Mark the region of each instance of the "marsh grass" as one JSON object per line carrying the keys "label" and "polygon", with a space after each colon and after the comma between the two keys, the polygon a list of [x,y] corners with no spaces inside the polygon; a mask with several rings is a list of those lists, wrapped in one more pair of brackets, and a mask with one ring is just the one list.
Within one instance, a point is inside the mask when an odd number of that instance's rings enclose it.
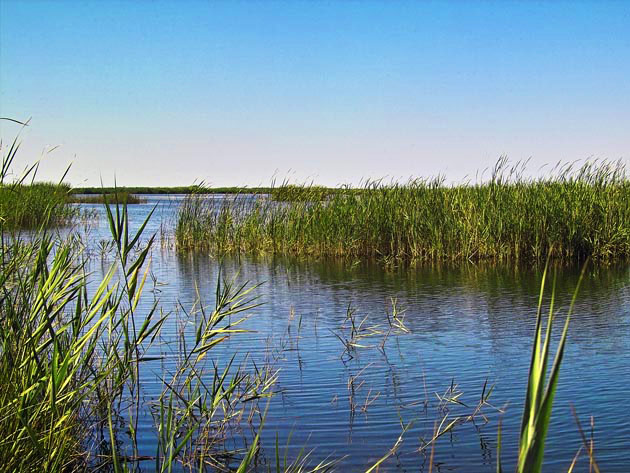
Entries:
{"label": "marsh grass", "polygon": [[382,181],[368,182],[360,189],[339,189],[322,200],[321,188],[305,186],[298,192],[292,186],[286,192],[300,197],[279,202],[261,195],[241,194],[222,199],[208,199],[202,194],[192,194],[186,198],[179,211],[176,227],[176,243],[180,249],[199,249],[216,253],[284,254],[305,257],[341,257],[353,260],[378,259],[387,263],[408,263],[482,261],[520,263],[544,263],[550,248],[554,247],[553,258],[562,262],[579,262],[589,257],[600,263],[630,258],[630,182],[621,163],[588,163],[579,168],[568,166],[559,167],[546,178],[530,179],[523,177],[523,165],[510,166],[505,159],[496,164],[489,182],[448,186],[442,178],[411,180],[405,184],[386,184]]}
{"label": "marsh grass", "polygon": [[36,182],[38,183],[0,185],[0,218],[5,229],[9,230],[25,228],[34,228],[44,225],[58,225],[70,222],[78,214],[77,210],[68,205],[67,197],[70,186],[62,184]]}
{"label": "marsh grass", "polygon": [[141,204],[146,202],[144,199],[128,192],[119,192],[115,194],[87,195],[68,194],[67,201],[71,203],[96,204],[110,204],[118,202],[124,204],[130,205],[135,204]]}
{"label": "marsh grass", "polygon": [[186,347],[174,369],[162,374],[163,389],[150,403],[156,427],[156,451],[153,457],[140,456],[136,439],[140,411],[147,398],[140,380],[141,366],[156,359],[151,350],[165,320],[173,314],[161,312],[158,300],[147,306],[140,303],[149,271],[149,257],[154,237],[143,240],[141,236],[148,219],[135,234],[130,232],[126,206],[107,210],[116,258],[94,289],[84,259],[71,240],[52,238],[44,230],[26,243],[3,236],[0,257],[0,380],[4,387],[0,392],[0,461],[7,471],[84,471],[107,468],[117,472],[136,471],[141,461],[152,460],[157,472],[172,471],[175,465],[188,471],[209,471],[216,467],[225,468],[247,455],[247,451],[228,451],[223,444],[226,437],[241,422],[255,423],[257,400],[270,395],[276,374],[265,366],[252,372],[232,360],[223,366],[208,356],[216,346],[241,331],[238,327],[245,317],[235,315],[255,307],[254,286],[218,281],[215,307],[207,309],[198,301],[186,318],[189,329],[181,334],[180,346]]}
{"label": "marsh grass", "polygon": [[11,169],[20,146],[17,137],[7,149],[0,144],[0,150],[2,154],[0,165],[0,224],[3,230],[11,230],[61,224],[68,222],[77,214],[77,210],[67,204],[67,196],[70,191],[70,187],[63,183],[66,173],[58,183],[46,182],[34,182],[38,167],[37,163],[29,167],[22,173],[11,177]]}
{"label": "marsh grass", "polygon": [[[256,402],[271,395],[277,374],[271,367],[251,372],[230,362],[220,368],[211,358],[213,348],[239,332],[244,316],[258,305],[254,286],[236,284],[234,280],[218,280],[215,305],[207,309],[200,299],[183,318],[189,328],[181,333],[181,346],[186,346],[174,368],[162,374],[163,389],[150,404],[155,426],[155,453],[149,457],[140,455],[135,441],[141,401],[145,403],[139,376],[142,364],[154,359],[150,350],[168,316],[159,310],[157,301],[141,314],[138,308],[149,269],[148,262],[153,236],[143,242],[141,236],[144,225],[131,234],[125,206],[107,206],[116,259],[96,289],[88,290],[88,275],[71,244],[52,239],[44,233],[36,241],[20,244],[7,243],[2,246],[0,317],[0,379],[5,387],[0,393],[0,461],[11,471],[82,471],[106,468],[116,472],[133,471],[150,462],[152,471],[213,471],[237,467],[242,472],[255,470],[260,441],[259,429],[249,450],[225,451],[224,440],[234,425],[265,419]],[[541,472],[542,454],[568,326],[567,319],[548,386],[544,385],[553,313],[552,300],[546,338],[542,339],[542,286],[519,453],[519,472]],[[462,401],[463,394],[454,381],[441,393],[436,393],[438,418],[432,433],[422,439],[419,454],[430,452],[432,466],[435,443],[464,424],[488,421],[483,411],[488,406],[492,388],[485,383],[478,403],[470,406]],[[404,312],[393,299],[384,324],[377,330],[364,328],[364,321],[349,309],[343,327],[353,351],[378,348],[378,344],[366,343],[362,339],[408,333],[404,323]],[[288,444],[283,457],[276,441],[276,471],[329,471],[338,464],[333,459],[310,465],[309,453],[301,449],[296,459],[287,461]],[[380,394],[368,391],[363,401],[356,401],[365,384],[361,378],[364,368],[348,381],[350,409],[365,412]],[[367,471],[374,471],[398,450],[411,423],[401,425],[401,438]],[[454,415],[450,408],[466,408],[466,412]],[[588,450],[594,466],[592,440]]]}
{"label": "marsh grass", "polygon": [[286,183],[280,186],[271,188],[270,195],[272,200],[280,202],[319,202],[327,199],[334,193],[339,191],[321,186],[309,185],[294,185]]}

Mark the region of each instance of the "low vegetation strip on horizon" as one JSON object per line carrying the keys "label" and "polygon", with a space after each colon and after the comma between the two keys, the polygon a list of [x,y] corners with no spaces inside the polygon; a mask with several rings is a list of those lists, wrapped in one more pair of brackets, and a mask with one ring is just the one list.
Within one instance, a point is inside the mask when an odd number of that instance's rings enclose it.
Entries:
{"label": "low vegetation strip on horizon", "polygon": [[[362,189],[339,190],[323,195],[320,187],[303,186],[288,193],[299,198],[275,198],[238,196],[218,202],[195,194],[188,197],[179,212],[175,231],[178,248],[225,252],[268,253],[323,257],[377,258],[389,261],[425,262],[478,260],[531,262],[544,260],[553,245],[555,259],[567,262],[583,260],[588,257],[604,262],[628,258],[630,254],[630,184],[623,164],[619,162],[588,163],[580,168],[565,166],[545,178],[527,179],[522,177],[523,165],[509,167],[505,160],[500,160],[487,183],[450,186],[441,179],[415,179],[403,184],[385,184],[380,181],[366,183]],[[312,189],[312,198],[306,197]]]}
{"label": "low vegetation strip on horizon", "polygon": [[200,185],[193,185],[191,186],[163,187],[137,186],[109,187],[77,187],[70,190],[70,194],[103,195],[123,193],[130,194],[162,194],[173,195],[178,194],[182,195],[189,194],[195,194],[201,191],[208,194],[227,194],[250,193],[267,193],[271,192],[271,187],[238,187],[234,186],[230,187],[208,187]]}

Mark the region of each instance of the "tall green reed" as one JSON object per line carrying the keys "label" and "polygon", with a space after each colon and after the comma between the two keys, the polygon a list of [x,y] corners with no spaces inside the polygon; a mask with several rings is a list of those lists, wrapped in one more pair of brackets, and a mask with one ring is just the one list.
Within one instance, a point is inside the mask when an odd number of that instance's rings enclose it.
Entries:
{"label": "tall green reed", "polygon": [[[517,469],[517,473],[541,473],[543,469],[543,461],[547,435],[551,419],[553,403],[559,380],[559,374],[564,355],[570,321],[581,282],[586,268],[585,264],[573,294],[553,362],[550,369],[551,354],[550,349],[553,323],[556,315],[554,306],[555,298],[555,277],[552,290],[548,316],[545,329],[543,325],[543,301],[549,263],[549,258],[542,277],[528,378],[520,430]],[[503,473],[501,461],[501,429],[499,425],[497,456],[497,473]],[[592,448],[588,448],[584,437],[585,448],[589,456],[592,470],[599,471]],[[579,455],[579,450],[567,471],[572,471]],[[582,432],[578,420],[578,429]]]}

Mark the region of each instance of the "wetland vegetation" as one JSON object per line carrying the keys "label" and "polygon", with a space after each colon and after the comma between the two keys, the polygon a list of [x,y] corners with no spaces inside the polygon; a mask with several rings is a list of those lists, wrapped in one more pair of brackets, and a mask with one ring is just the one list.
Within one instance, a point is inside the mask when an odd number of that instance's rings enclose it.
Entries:
{"label": "wetland vegetation", "polygon": [[622,412],[630,373],[630,1],[304,1],[196,1],[0,0],[0,473],[630,473],[630,418]]}
{"label": "wetland vegetation", "polygon": [[7,149],[0,148],[2,155],[0,171],[0,224],[3,230],[14,230],[22,228],[34,228],[42,226],[57,225],[69,222],[77,214],[76,210],[67,205],[70,186],[64,183],[62,178],[59,183],[45,182],[35,182],[37,164],[30,166],[22,173],[14,176],[10,180],[10,172],[19,148],[19,144],[16,138]]}
{"label": "wetland vegetation", "polygon": [[[3,240],[0,262],[2,293],[0,300],[0,379],[5,387],[0,394],[0,460],[6,471],[98,471],[104,468],[118,472],[127,471],[147,459],[138,455],[136,434],[139,416],[146,408],[139,372],[152,360],[159,360],[151,351],[162,325],[171,314],[164,313],[156,302],[149,311],[139,315],[136,310],[148,275],[147,259],[153,239],[141,245],[140,234],[128,234],[126,209],[116,206],[116,215],[109,214],[116,257],[104,277],[91,288],[84,257],[72,239],[60,240],[42,232],[28,242]],[[243,365],[207,363],[211,349],[238,331],[239,320],[230,320],[234,315],[252,308],[251,287],[235,286],[229,281],[218,281],[216,306],[210,310],[200,306],[191,308],[195,319],[194,340],[172,371],[164,372],[163,390],[148,402],[155,422],[155,456],[151,458],[155,471],[170,471],[175,464],[193,463],[201,469],[248,462],[247,449],[231,451],[223,447],[225,437],[235,425],[235,419],[252,418],[258,411],[253,407],[259,399],[270,394],[275,373],[262,367],[250,374]]]}
{"label": "wetland vegetation", "polygon": [[109,204],[117,202],[125,204],[139,204],[144,202],[143,198],[137,196],[137,195],[129,193],[125,191],[119,191],[121,192],[109,193],[104,193],[99,195],[95,194],[90,194],[82,195],[74,193],[70,193],[67,200],[71,203],[100,204],[108,203]]}
{"label": "wetland vegetation", "polygon": [[241,195],[219,201],[204,198],[203,193],[190,195],[181,206],[176,225],[176,241],[179,249],[199,249],[222,253],[228,252],[286,254],[310,257],[339,257],[356,260],[377,258],[385,262],[405,262],[418,263],[490,261],[500,263],[542,263],[552,248],[554,260],[570,263],[584,261],[587,257],[601,263],[628,259],[630,251],[630,185],[623,164],[613,162],[587,163],[580,167],[570,165],[557,167],[549,176],[535,179],[523,177],[523,165],[510,166],[506,160],[500,160],[488,180],[475,184],[447,185],[443,178],[410,180],[405,184],[370,181],[359,189],[340,189],[331,193],[317,186],[285,186],[274,189],[271,199],[260,196]]}
{"label": "wetland vegetation", "polygon": [[[227,349],[228,358],[216,356],[217,350],[247,331],[241,326],[260,303],[254,285],[221,276],[217,281],[214,307],[206,307],[200,296],[192,306],[169,311],[161,305],[150,263],[155,235],[143,235],[153,210],[133,233],[124,192],[104,198],[112,258],[100,279],[92,279],[85,247],[73,236],[52,236],[47,227],[73,218],[68,202],[69,187],[63,184],[24,184],[25,177],[8,183],[6,157],[3,170],[0,264],[0,380],[5,387],[0,394],[0,460],[7,471],[256,471],[297,472],[333,470],[344,454],[310,462],[308,450],[293,451],[262,443],[268,400],[274,397],[279,372],[270,359],[262,364],[246,357],[237,359],[239,343]],[[605,164],[581,168],[552,179],[533,181],[507,179],[499,167],[487,185],[446,187],[441,181],[413,181],[405,186],[370,183],[364,189],[329,192],[323,188],[282,186],[272,198],[245,194],[213,208],[201,194],[192,194],[179,209],[176,234],[180,248],[222,249],[288,252],[300,255],[370,257],[421,260],[538,260],[545,255],[567,260],[591,257],[604,262],[627,256],[626,207],[622,202],[629,193],[624,171],[620,166]],[[516,462],[519,473],[540,473],[570,318],[566,317],[552,367],[553,291],[545,330],[543,313],[546,277],[543,273]],[[485,381],[477,404],[464,404],[460,387],[453,381],[437,398],[433,432],[422,439],[416,453],[427,458],[432,472],[436,444],[464,425],[489,422],[486,410],[504,413],[489,402],[494,388]],[[394,298],[382,324],[372,324],[351,308],[334,335],[340,342],[340,359],[344,364],[364,350],[385,350],[390,340],[408,334],[404,313]],[[348,404],[351,416],[368,412],[381,393],[363,392],[369,363],[347,378]],[[165,355],[159,343],[165,323],[179,326],[175,361],[164,368]],[[365,471],[378,471],[400,448],[413,424],[401,420],[399,439]],[[592,468],[599,472],[592,443],[581,430],[584,452]],[[302,319],[293,333],[289,324],[286,343],[300,347]],[[19,227],[38,227],[27,240],[3,231]],[[142,388],[147,368],[159,373],[149,393]],[[501,425],[496,426],[496,465],[501,470]],[[474,223],[488,212],[507,219],[501,223],[489,217]],[[149,456],[140,443],[149,441],[155,448]],[[534,224],[525,215],[534,215],[542,220]],[[150,417],[152,426],[137,434]],[[426,396],[424,410],[433,404]],[[229,448],[228,439],[240,439]],[[275,452],[266,460],[262,452]]]}
{"label": "wetland vegetation", "polygon": [[44,225],[58,225],[71,222],[73,218],[77,215],[77,211],[68,205],[68,194],[69,186],[52,183],[39,183],[23,184],[0,185],[0,218],[3,222],[5,229],[35,228]]}
{"label": "wetland vegetation", "polygon": [[[234,363],[234,356],[223,366],[212,356],[217,347],[243,331],[239,326],[259,303],[250,286],[218,279],[215,308],[205,308],[200,300],[186,313],[187,327],[182,327],[177,363],[169,369],[161,369],[159,394],[148,399],[143,389],[141,371],[164,357],[155,348],[162,326],[176,315],[164,311],[157,300],[150,304],[150,310],[141,314],[138,308],[150,270],[148,262],[153,236],[143,243],[140,233],[128,234],[127,208],[118,206],[109,216],[115,257],[104,278],[91,284],[82,255],[71,240],[59,241],[43,232],[30,242],[3,241],[0,263],[3,293],[0,299],[0,378],[5,386],[0,395],[0,459],[9,471],[146,471],[188,471],[259,471],[260,435],[267,413],[259,400],[273,396],[278,373],[272,365],[262,366],[246,361]],[[545,276],[543,278],[520,439],[518,473],[541,472],[544,448],[569,322],[567,317],[549,380],[545,385],[550,356],[553,304],[549,311],[545,338],[542,314]],[[478,404],[469,406],[462,401],[463,392],[454,382],[437,398],[435,428],[422,442],[417,455],[429,455],[432,466],[436,443],[467,423],[489,422],[484,410],[496,410],[489,401],[494,388],[485,383]],[[403,313],[392,299],[392,310],[382,326],[369,325],[350,308],[337,336],[344,346],[341,358],[375,347],[384,351],[388,339],[409,333]],[[264,469],[279,472],[332,471],[338,460],[309,463],[308,453],[281,453],[276,442],[274,459]],[[349,408],[353,416],[366,412],[381,393],[362,392],[368,365],[348,379]],[[137,435],[139,419],[148,406],[155,427],[150,435],[155,446],[154,455],[140,454]],[[373,472],[397,452],[413,422],[402,424],[399,440],[366,471]],[[243,426],[250,426],[249,447],[226,449],[226,439],[233,435],[249,437]],[[597,468],[593,451],[585,437],[584,442],[590,462]],[[500,464],[501,432],[498,426],[497,471],[502,471]],[[464,406],[465,414],[452,415],[452,407]],[[300,344],[300,327],[292,336],[290,342]],[[425,409],[433,403],[426,398]]]}
{"label": "wetland vegetation", "polygon": [[76,187],[71,190],[71,194],[84,194],[88,195],[95,194],[97,195],[123,193],[132,194],[145,194],[149,195],[153,194],[162,195],[182,195],[198,193],[202,191],[209,194],[235,194],[252,192],[253,193],[267,193],[271,191],[271,187],[253,187],[249,188],[245,187],[212,187],[201,184],[201,185],[163,187],[153,186],[144,186],[96,187]]}

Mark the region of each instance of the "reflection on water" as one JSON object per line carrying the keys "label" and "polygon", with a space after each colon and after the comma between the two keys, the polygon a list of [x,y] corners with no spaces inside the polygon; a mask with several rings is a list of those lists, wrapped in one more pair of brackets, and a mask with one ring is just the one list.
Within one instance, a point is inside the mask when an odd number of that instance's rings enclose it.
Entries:
{"label": "reflection on water", "polygon": [[[212,306],[219,272],[263,285],[256,290],[265,304],[255,309],[245,326],[251,330],[221,345],[214,356],[225,357],[236,351],[259,362],[270,361],[281,371],[262,435],[263,454],[273,461],[276,434],[282,447],[290,440],[290,456],[302,447],[313,448],[312,459],[317,462],[329,457],[342,457],[342,471],[362,471],[394,446],[403,426],[414,420],[396,454],[387,461],[381,471],[428,471],[430,451],[422,447],[433,436],[435,419],[465,415],[478,404],[486,380],[497,385],[489,401],[495,408],[503,408],[503,455],[505,471],[513,470],[537,302],[542,271],[489,266],[386,268],[377,265],[322,261],[309,262],[280,258],[215,258],[201,254],[175,252],[168,242],[179,200],[148,196],[146,204],[129,207],[132,220],[137,226],[156,202],[159,206],[147,232],[161,233],[165,246],[157,245],[152,256],[154,291],[145,295],[147,307],[157,296],[165,310],[191,306],[199,295],[205,304]],[[590,415],[595,417],[596,454],[603,472],[626,472],[629,468],[630,424],[619,409],[630,377],[630,298],[627,267],[590,268],[582,288],[572,323],[544,459],[549,471],[566,471],[581,441],[569,408],[572,403],[586,424]],[[491,406],[484,406],[483,414],[441,437],[435,444],[436,471],[491,471],[495,469],[496,429],[500,413]],[[103,218],[86,231],[93,270],[106,266],[106,251],[98,246],[109,235]],[[556,291],[560,314],[565,312],[579,275],[577,269],[557,268]],[[175,358],[177,348],[172,344],[180,327],[174,318],[162,328],[162,355]],[[149,456],[155,450],[151,418],[141,423],[142,447]],[[351,353],[344,353],[344,336],[351,336],[350,311],[363,337]],[[410,331],[389,330],[388,316],[395,308],[404,316],[404,326]],[[146,366],[143,372],[146,396],[157,386],[156,371]],[[465,406],[439,400],[459,393]]]}

